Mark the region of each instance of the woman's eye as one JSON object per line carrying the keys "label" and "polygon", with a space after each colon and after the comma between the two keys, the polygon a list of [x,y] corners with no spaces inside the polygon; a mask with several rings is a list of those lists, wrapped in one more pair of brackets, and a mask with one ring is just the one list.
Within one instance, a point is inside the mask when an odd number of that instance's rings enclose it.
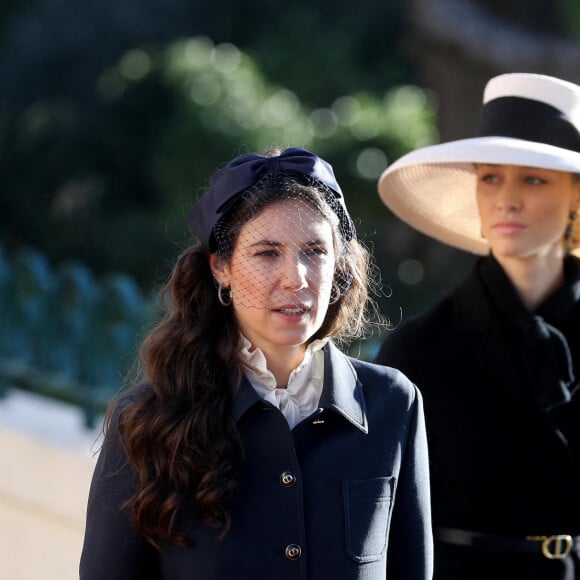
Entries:
{"label": "woman's eye", "polygon": [[498,182],[498,180],[499,180],[497,176],[492,174],[485,174],[480,177],[480,180],[485,183],[489,184],[493,184]]}
{"label": "woman's eye", "polygon": [[533,176],[529,176],[525,178],[525,182],[528,184],[535,185],[540,185],[545,183],[547,182],[543,179],[538,177]]}
{"label": "woman's eye", "polygon": [[268,249],[270,250],[263,250],[256,253],[256,256],[265,257],[274,257],[278,256],[279,252],[278,251],[273,249]]}
{"label": "woman's eye", "polygon": [[315,256],[326,255],[327,253],[325,249],[321,247],[312,247],[308,248],[304,251],[305,255],[311,256]]}

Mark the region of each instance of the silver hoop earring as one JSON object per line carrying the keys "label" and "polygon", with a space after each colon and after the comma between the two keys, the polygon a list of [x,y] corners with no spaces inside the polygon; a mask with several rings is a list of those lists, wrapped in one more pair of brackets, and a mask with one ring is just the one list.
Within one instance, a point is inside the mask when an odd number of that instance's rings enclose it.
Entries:
{"label": "silver hoop earring", "polygon": [[[218,300],[223,307],[229,307],[232,303],[231,289],[225,287],[219,282],[217,296],[218,294]],[[225,295],[224,293],[225,290]]]}
{"label": "silver hoop earring", "polygon": [[335,272],[331,288],[331,291],[329,299],[329,305],[333,305],[340,301],[347,293],[351,287],[354,279],[353,274],[348,270],[343,269]]}
{"label": "silver hoop earring", "polygon": [[333,305],[339,301],[341,297],[341,293],[340,289],[336,283],[337,282],[333,282],[331,289],[331,291],[329,301],[329,305]]}

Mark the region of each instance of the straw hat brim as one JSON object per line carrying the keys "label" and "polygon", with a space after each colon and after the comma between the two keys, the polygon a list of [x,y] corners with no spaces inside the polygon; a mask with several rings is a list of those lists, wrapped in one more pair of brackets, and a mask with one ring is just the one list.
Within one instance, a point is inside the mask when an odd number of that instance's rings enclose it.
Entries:
{"label": "straw hat brim", "polygon": [[385,170],[379,180],[378,188],[381,199],[398,217],[419,231],[440,241],[465,251],[483,255],[489,253],[489,245],[481,235],[481,229],[475,194],[476,182],[473,163],[482,163],[527,166],[576,173],[580,173],[580,153],[547,144],[505,137],[479,137],[450,142],[422,148],[405,155]]}

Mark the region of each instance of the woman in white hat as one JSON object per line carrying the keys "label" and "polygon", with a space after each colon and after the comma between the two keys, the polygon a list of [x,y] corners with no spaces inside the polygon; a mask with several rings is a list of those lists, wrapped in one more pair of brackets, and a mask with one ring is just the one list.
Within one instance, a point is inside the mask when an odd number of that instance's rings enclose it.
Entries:
{"label": "woman in white hat", "polygon": [[423,148],[401,158],[384,172],[379,181],[380,197],[395,214],[421,232],[462,250],[482,255],[467,278],[445,298],[422,315],[403,322],[383,343],[377,362],[399,368],[414,381],[423,393],[430,448],[436,579],[493,580],[509,579],[580,580],[580,260],[572,255],[578,244],[574,231],[580,202],[580,86],[544,75],[518,73],[496,76],[486,85],[478,137]]}

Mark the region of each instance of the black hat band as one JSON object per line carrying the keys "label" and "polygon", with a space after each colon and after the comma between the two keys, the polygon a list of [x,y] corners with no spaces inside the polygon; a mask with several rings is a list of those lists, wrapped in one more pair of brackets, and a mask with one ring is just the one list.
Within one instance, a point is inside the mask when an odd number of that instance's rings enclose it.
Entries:
{"label": "black hat band", "polygon": [[499,97],[488,102],[482,108],[477,135],[481,137],[488,136],[498,136],[507,137],[542,143],[574,151],[580,153],[580,135],[576,126],[557,108],[542,102],[521,97]]}

